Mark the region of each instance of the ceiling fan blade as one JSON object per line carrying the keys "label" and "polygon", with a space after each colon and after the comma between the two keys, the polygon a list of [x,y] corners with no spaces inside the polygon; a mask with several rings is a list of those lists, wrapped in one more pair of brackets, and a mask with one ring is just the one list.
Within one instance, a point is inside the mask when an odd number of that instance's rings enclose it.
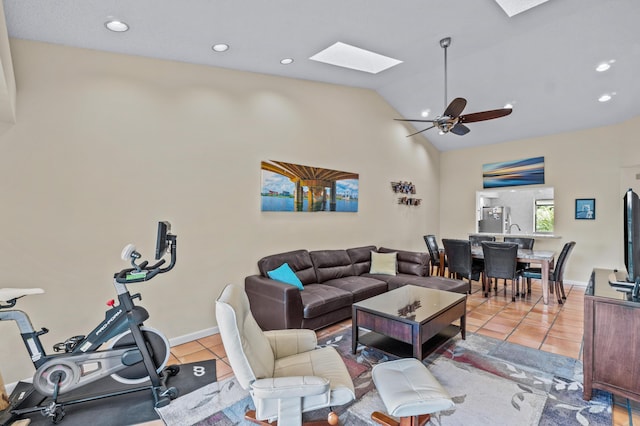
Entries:
{"label": "ceiling fan blade", "polygon": [[464,135],[470,132],[470,129],[462,124],[458,123],[453,127],[451,128],[450,132],[455,134],[458,135]]}
{"label": "ceiling fan blade", "polygon": [[435,123],[435,120],[417,119],[397,119],[397,118],[393,120],[400,121],[417,122],[424,122]]}
{"label": "ceiling fan blade", "polygon": [[489,120],[506,116],[512,113],[512,108],[502,108],[504,109],[499,109],[467,114],[459,117],[459,123],[468,123]]}
{"label": "ceiling fan blade", "polygon": [[455,98],[447,107],[444,112],[442,116],[448,116],[452,118],[456,118],[461,114],[465,107],[467,103],[466,99],[462,98]]}
{"label": "ceiling fan blade", "polygon": [[423,132],[430,129],[435,127],[435,125],[433,125],[429,127],[414,133],[407,135],[407,137],[410,137]]}

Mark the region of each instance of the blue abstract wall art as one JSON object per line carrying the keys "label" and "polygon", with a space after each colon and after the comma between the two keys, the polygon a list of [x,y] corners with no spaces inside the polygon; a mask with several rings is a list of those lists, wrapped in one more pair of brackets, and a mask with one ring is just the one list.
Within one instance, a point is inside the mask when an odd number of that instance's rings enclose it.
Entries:
{"label": "blue abstract wall art", "polygon": [[485,164],[483,166],[483,188],[493,188],[509,186],[544,184],[544,157],[534,157],[525,159]]}

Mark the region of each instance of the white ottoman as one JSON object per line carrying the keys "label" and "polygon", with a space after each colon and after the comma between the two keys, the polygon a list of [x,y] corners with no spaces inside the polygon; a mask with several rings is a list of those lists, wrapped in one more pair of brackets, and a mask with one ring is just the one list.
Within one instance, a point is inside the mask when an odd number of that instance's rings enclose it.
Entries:
{"label": "white ottoman", "polygon": [[393,426],[403,425],[412,426],[423,425],[429,421],[431,413],[450,409],[455,406],[449,394],[421,362],[414,358],[405,358],[378,364],[372,369],[372,378],[389,415],[401,418],[399,422],[380,412],[373,412],[371,419],[382,425]]}

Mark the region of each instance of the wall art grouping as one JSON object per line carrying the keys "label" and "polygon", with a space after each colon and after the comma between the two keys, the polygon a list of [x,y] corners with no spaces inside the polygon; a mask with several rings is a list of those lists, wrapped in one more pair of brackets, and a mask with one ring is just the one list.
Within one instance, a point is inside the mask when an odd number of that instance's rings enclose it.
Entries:
{"label": "wall art grouping", "polygon": [[398,204],[414,206],[419,206],[422,200],[421,199],[409,196],[416,194],[416,187],[412,182],[402,181],[397,182],[391,182],[391,187],[394,193],[407,194],[398,198]]}
{"label": "wall art grouping", "polygon": [[261,162],[262,179],[261,188],[261,211],[296,212],[357,212],[359,195],[359,175],[355,173],[269,160]]}
{"label": "wall art grouping", "polygon": [[544,184],[544,157],[535,157],[525,159],[485,164],[483,166],[483,188],[490,188],[525,185]]}

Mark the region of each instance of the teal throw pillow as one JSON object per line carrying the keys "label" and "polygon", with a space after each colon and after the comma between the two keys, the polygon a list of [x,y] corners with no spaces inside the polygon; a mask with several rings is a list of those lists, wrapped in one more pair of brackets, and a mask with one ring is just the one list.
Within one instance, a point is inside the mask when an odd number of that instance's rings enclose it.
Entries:
{"label": "teal throw pillow", "polygon": [[288,263],[284,263],[279,267],[272,271],[268,271],[267,274],[271,279],[278,281],[295,286],[302,290],[304,289],[303,284],[290,267]]}

